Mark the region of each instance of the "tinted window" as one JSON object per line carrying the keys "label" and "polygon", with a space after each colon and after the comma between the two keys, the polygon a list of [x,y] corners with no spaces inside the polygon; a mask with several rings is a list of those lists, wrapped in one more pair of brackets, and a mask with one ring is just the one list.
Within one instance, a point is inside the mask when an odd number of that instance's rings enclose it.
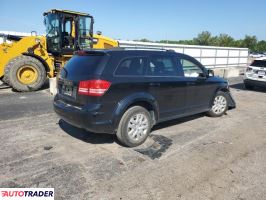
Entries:
{"label": "tinted window", "polygon": [[137,76],[144,75],[145,65],[147,59],[146,58],[138,57],[131,57],[133,58],[128,58],[121,61],[117,68],[115,72],[115,75],[132,76]]}
{"label": "tinted window", "polygon": [[251,66],[260,67],[266,67],[266,60],[256,60],[252,62]]}
{"label": "tinted window", "polygon": [[63,78],[76,79],[82,79],[88,77],[93,74],[95,70],[100,63],[104,56],[96,54],[97,55],[80,56],[76,55],[71,58],[64,67],[64,70],[61,70],[60,76]]}
{"label": "tinted window", "polygon": [[173,76],[177,75],[177,68],[174,61],[172,57],[166,56],[155,56],[151,57],[148,67],[147,75],[158,76]]}
{"label": "tinted window", "polygon": [[190,60],[182,58],[181,60],[180,58],[180,63],[183,68],[185,78],[186,77],[199,77],[203,72],[203,71],[199,65],[195,63]]}
{"label": "tinted window", "polygon": [[70,20],[66,20],[62,25],[62,32],[66,35],[70,36],[71,34],[71,21]]}

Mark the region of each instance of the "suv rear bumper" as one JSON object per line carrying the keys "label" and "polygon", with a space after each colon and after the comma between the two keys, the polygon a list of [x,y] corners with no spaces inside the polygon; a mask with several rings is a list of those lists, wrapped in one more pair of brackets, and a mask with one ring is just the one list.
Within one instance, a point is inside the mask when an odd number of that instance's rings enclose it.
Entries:
{"label": "suv rear bumper", "polygon": [[115,130],[113,126],[111,121],[107,120],[108,121],[100,120],[99,119],[103,114],[98,112],[100,105],[98,104],[93,104],[86,106],[82,107],[74,106],[70,104],[68,104],[61,100],[57,100],[55,97],[54,104],[53,102],[55,112],[59,115],[61,119],[62,119],[68,123],[78,128],[84,129],[90,132],[97,133],[103,133],[114,134]]}
{"label": "suv rear bumper", "polygon": [[246,85],[257,86],[262,87],[266,87],[266,81],[261,81],[249,79],[244,79],[244,84]]}

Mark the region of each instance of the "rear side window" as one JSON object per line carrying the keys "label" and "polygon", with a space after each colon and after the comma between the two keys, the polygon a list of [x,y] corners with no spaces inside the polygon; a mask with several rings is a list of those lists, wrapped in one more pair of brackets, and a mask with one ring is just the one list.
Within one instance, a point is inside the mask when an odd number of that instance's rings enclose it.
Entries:
{"label": "rear side window", "polygon": [[144,75],[145,68],[146,62],[147,64],[147,59],[143,57],[134,57],[130,58],[127,58],[121,61],[117,68],[115,72],[115,75],[124,76],[139,76]]}
{"label": "rear side window", "polygon": [[61,69],[60,77],[64,78],[73,79],[80,79],[80,80],[88,77],[94,73],[97,68],[100,64],[104,56],[105,55],[97,54],[96,55],[92,55],[80,56],[76,55],[71,58],[64,67],[62,71]]}
{"label": "rear side window", "polygon": [[149,63],[148,68],[147,74],[153,76],[176,76],[177,74],[177,67],[175,63],[173,58],[169,56],[152,56]]}

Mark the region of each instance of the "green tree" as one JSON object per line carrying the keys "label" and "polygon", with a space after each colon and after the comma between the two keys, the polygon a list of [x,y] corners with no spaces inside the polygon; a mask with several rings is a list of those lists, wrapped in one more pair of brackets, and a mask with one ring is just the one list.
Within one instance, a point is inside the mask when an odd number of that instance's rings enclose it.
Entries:
{"label": "green tree", "polygon": [[145,38],[144,38],[138,41],[142,42],[152,42],[152,41]]}
{"label": "green tree", "polygon": [[252,36],[246,35],[243,41],[242,46],[248,48],[252,51],[256,51],[256,47],[257,43],[258,43],[257,38],[256,36]]}
{"label": "green tree", "polygon": [[266,41],[264,40],[262,40],[258,42],[256,47],[256,51],[259,52],[266,52]]}
{"label": "green tree", "polygon": [[227,34],[220,34],[218,38],[217,36],[217,44],[218,46],[227,47],[234,46],[234,44],[235,40],[230,36]]}
{"label": "green tree", "polygon": [[244,47],[242,38],[241,40],[236,40],[234,41],[232,46],[235,47]]}
{"label": "green tree", "polygon": [[[208,31],[204,31],[200,33],[194,39],[190,40],[164,40],[158,41],[156,42],[162,43],[175,44],[196,45],[216,46],[231,47],[243,47],[248,48],[252,51],[257,52],[266,52],[266,41],[263,40],[259,42],[256,36],[252,36],[246,35],[244,39],[235,40],[234,38],[227,34],[221,34],[217,36],[212,36],[212,34]],[[140,40],[134,40],[136,41],[149,42],[153,42],[150,40],[146,39],[142,39]]]}
{"label": "green tree", "polygon": [[213,43],[213,39],[211,33],[208,31],[204,31],[200,33],[200,35],[199,33],[197,37],[193,39],[195,44],[198,45],[207,45],[205,46],[212,45]]}

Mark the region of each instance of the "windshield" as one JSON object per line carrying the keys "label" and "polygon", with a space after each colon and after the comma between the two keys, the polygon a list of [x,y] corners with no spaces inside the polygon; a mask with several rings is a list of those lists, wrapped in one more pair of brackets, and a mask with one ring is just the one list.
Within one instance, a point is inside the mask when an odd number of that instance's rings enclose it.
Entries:
{"label": "windshield", "polygon": [[266,67],[266,60],[257,60],[253,61],[254,62],[250,65],[252,66],[259,67]]}
{"label": "windshield", "polygon": [[47,37],[55,37],[59,35],[59,20],[58,15],[50,13],[45,16],[45,20],[44,23],[45,21],[46,31]]}
{"label": "windshield", "polygon": [[92,41],[92,32],[93,32],[92,28],[93,22],[91,17],[83,17],[83,16],[79,18],[79,44],[81,48],[82,49],[91,47]]}

